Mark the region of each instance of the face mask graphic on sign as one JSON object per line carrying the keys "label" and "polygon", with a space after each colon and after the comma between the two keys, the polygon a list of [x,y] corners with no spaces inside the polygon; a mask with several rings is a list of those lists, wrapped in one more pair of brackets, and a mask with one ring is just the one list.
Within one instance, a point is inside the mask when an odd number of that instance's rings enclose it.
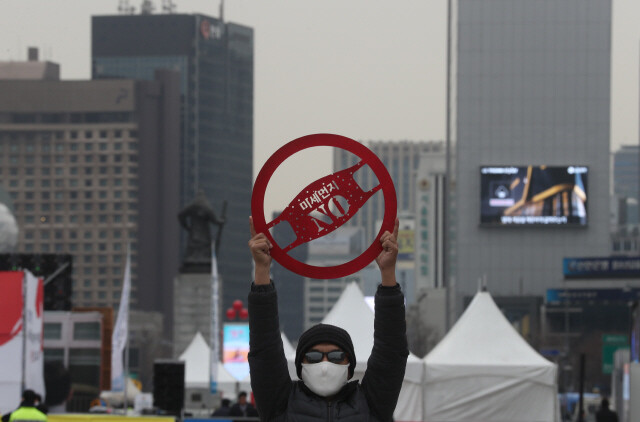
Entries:
{"label": "face mask graphic on sign", "polygon": [[363,166],[365,162],[361,161],[358,164],[315,181],[302,190],[279,216],[266,225],[270,229],[284,221],[288,222],[296,235],[296,240],[282,250],[286,252],[302,244],[326,235],[343,225],[366,203],[368,199],[381,189],[380,184],[368,191],[363,191],[354,178],[354,173]]}
{"label": "face mask graphic on sign", "polygon": [[[368,265],[380,253],[379,237],[387,230],[392,231],[396,215],[396,196],[392,180],[383,164],[374,153],[358,142],[342,136],[327,134],[317,134],[303,137],[290,142],[274,153],[261,170],[256,180],[252,198],[252,214],[256,230],[265,233],[273,245],[271,256],[286,268],[301,275],[313,278],[339,278],[356,272]],[[355,165],[314,181],[301,190],[277,218],[268,223],[264,219],[264,196],[268,182],[276,169],[283,161],[301,150],[316,146],[329,146],[344,149],[358,156],[362,160]],[[287,253],[298,246],[329,234],[343,225],[357,213],[367,201],[378,191],[382,191],[385,204],[385,212],[382,226],[373,243],[359,256],[353,260],[343,264],[331,267],[321,267],[309,265],[294,259]],[[284,247],[279,247],[268,230],[284,222],[288,223],[296,236],[296,240]],[[371,169],[379,181],[378,185],[367,191],[363,190],[355,180],[354,174],[366,165]]]}

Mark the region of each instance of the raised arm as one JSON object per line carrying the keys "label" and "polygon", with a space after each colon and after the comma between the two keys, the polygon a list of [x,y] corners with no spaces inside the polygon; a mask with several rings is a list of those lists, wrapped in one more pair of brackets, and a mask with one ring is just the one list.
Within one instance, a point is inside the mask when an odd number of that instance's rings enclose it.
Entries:
{"label": "raised arm", "polygon": [[361,383],[370,407],[383,422],[392,420],[393,415],[404,377],[407,358],[409,353],[406,335],[406,327],[404,297],[395,277],[395,270],[398,251],[397,239],[399,223],[396,219],[393,233],[385,232],[380,239],[383,250],[376,259],[381,275],[381,283],[376,294],[375,299],[374,344],[367,366],[367,370]]}
{"label": "raised arm", "polygon": [[249,361],[251,376],[251,384],[259,414],[262,420],[269,420],[285,410],[292,382],[289,375],[279,327],[277,300],[277,294],[274,286],[270,279],[270,267],[271,261],[270,250],[272,246],[267,237],[262,233],[256,233],[251,217],[250,228],[251,237],[249,245],[255,266],[255,281],[252,285],[248,300],[250,332],[250,344]]}

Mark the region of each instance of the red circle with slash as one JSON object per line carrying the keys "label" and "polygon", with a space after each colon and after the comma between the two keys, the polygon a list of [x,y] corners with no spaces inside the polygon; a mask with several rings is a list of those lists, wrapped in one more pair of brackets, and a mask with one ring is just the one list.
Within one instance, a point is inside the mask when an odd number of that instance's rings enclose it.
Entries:
{"label": "red circle with slash", "polygon": [[[273,246],[270,252],[271,256],[284,267],[297,274],[311,278],[322,279],[340,278],[355,273],[365,267],[377,257],[382,250],[379,239],[385,231],[393,232],[397,211],[397,202],[395,189],[392,179],[384,165],[374,153],[362,144],[344,136],[332,134],[312,134],[294,140],[284,145],[273,154],[262,167],[256,179],[252,194],[251,206],[253,221],[256,232],[265,234]],[[268,229],[264,216],[264,198],[267,186],[276,169],[288,158],[294,154],[305,149],[319,146],[326,146],[344,149],[359,157],[362,161],[370,167],[378,179],[382,189],[385,205],[385,212],[381,228],[377,235],[375,240],[361,255],[346,263],[330,267],[321,267],[306,264],[293,258],[277,245]]]}

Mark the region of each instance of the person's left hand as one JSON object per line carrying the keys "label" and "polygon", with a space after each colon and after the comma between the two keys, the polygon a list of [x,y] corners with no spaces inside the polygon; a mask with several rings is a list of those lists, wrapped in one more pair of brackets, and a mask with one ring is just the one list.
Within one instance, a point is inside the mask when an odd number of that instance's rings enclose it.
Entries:
{"label": "person's left hand", "polygon": [[393,234],[386,230],[383,234],[380,239],[382,250],[376,259],[376,262],[380,270],[382,278],[382,284],[386,286],[393,286],[396,284],[395,275],[395,269],[398,252],[398,246],[397,239],[399,227],[399,220],[397,217],[394,225]]}

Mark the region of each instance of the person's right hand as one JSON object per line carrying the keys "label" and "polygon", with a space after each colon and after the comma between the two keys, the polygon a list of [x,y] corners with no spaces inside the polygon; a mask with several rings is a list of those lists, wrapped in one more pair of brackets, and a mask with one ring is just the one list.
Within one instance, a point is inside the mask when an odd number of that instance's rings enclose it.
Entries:
{"label": "person's right hand", "polygon": [[252,218],[250,215],[249,220],[251,238],[248,243],[255,265],[255,284],[270,284],[270,266],[271,262],[270,249],[273,247],[271,243],[264,233],[256,233]]}

